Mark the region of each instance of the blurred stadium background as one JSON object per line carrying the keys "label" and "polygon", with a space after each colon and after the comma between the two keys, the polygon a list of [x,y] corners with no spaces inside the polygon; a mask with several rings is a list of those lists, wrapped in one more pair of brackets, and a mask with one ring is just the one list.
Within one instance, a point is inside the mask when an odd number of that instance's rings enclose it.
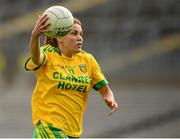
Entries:
{"label": "blurred stadium background", "polygon": [[84,132],[82,137],[129,137],[136,138],[141,137],[145,138],[152,137],[180,137],[180,36],[180,0],[82,0],[0,0],[0,96],[0,137],[32,137],[33,127],[31,121],[31,96],[35,83],[35,76],[33,72],[26,72],[24,69],[24,63],[29,54],[28,47],[31,31],[39,14],[40,14],[47,8],[54,5],[61,5],[68,8],[82,21],[83,25],[85,41],[84,44],[84,50],[88,51],[94,54],[109,81],[119,105],[119,110],[111,117],[107,116],[108,109],[98,93],[93,90],[89,98],[87,111],[84,118]]}

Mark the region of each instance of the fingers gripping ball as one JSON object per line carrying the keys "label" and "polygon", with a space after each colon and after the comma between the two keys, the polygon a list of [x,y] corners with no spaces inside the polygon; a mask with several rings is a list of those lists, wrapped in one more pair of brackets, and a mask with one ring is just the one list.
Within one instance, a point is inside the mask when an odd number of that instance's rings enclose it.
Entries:
{"label": "fingers gripping ball", "polygon": [[47,32],[46,35],[47,35],[54,38],[57,37],[62,37],[69,33],[71,31],[72,27],[74,21],[72,13],[66,8],[62,6],[53,6],[45,10],[45,13],[44,11],[43,15],[46,14],[49,18],[47,22],[51,24],[49,30],[50,28],[50,32]]}

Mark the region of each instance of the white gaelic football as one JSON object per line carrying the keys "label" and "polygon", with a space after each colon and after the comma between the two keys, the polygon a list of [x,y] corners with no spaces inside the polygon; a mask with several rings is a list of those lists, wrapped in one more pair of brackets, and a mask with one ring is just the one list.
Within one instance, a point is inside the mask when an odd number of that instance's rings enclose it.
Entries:
{"label": "white gaelic football", "polygon": [[47,35],[54,38],[56,37],[60,37],[64,36],[71,31],[73,23],[74,23],[74,21],[72,13],[66,8],[62,6],[53,6],[45,10],[44,14],[42,15],[47,14],[49,18],[47,22],[47,23],[51,23],[50,28],[51,31],[45,34]]}

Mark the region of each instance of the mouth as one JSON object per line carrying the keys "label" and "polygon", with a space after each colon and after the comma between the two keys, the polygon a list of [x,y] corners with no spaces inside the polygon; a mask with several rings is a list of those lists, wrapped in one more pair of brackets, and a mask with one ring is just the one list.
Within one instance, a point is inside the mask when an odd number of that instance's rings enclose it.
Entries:
{"label": "mouth", "polygon": [[79,43],[75,44],[80,48],[82,47],[82,43],[81,42]]}

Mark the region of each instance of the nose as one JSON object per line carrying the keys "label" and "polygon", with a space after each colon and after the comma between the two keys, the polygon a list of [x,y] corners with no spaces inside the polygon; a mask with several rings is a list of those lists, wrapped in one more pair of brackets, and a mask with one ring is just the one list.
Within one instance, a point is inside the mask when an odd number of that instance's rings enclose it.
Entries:
{"label": "nose", "polygon": [[77,35],[77,40],[83,42],[83,37],[81,35]]}

